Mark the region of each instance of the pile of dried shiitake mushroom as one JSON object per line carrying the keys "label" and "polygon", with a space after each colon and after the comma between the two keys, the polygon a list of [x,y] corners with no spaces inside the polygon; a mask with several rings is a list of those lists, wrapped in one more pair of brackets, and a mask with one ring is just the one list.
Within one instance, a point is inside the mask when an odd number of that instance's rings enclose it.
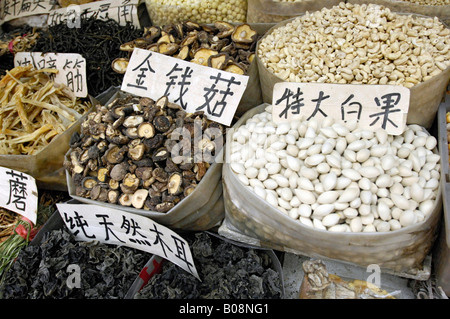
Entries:
{"label": "pile of dried shiitake mushroom", "polygon": [[225,128],[219,123],[208,120],[203,112],[187,113],[177,104],[171,103],[165,95],[157,100],[128,94],[114,100],[106,106],[97,105],[95,111],[89,113],[86,119],[81,125],[80,132],[73,135],[70,142],[70,150],[65,161],[64,166],[72,178],[75,189],[75,195],[94,200],[164,213],[168,211],[192,192],[201,180],[223,146]]}
{"label": "pile of dried shiitake mushroom", "polygon": [[[132,53],[135,48],[145,49],[206,66],[226,71],[246,75],[250,65],[253,60],[257,41],[259,37],[258,33],[249,25],[244,23],[235,25],[227,22],[219,21],[209,25],[188,21],[186,22],[166,25],[161,27],[157,26],[146,27],[142,37],[121,45],[120,50]],[[125,58],[117,58],[112,63],[113,70],[119,73],[125,73],[129,59]]]}

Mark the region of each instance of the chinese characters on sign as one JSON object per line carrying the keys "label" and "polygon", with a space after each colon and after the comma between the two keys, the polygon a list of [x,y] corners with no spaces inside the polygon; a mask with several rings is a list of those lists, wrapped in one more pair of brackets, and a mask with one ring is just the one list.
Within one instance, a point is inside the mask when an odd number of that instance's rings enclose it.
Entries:
{"label": "chinese characters on sign", "polygon": [[155,254],[172,262],[193,275],[199,279],[198,275],[190,249],[187,242],[181,237],[170,229],[159,224],[146,217],[113,209],[95,205],[81,204],[57,204],[60,215],[68,228],[74,235],[77,240],[87,241],[96,240],[108,244],[122,245]]}
{"label": "chinese characters on sign", "polygon": [[18,52],[14,58],[14,66],[24,66],[32,64],[35,69],[57,69],[58,72],[49,76],[54,76],[55,83],[64,84],[72,90],[77,97],[86,97],[88,94],[87,88],[86,67],[86,60],[80,54],[52,53],[47,53],[43,54],[40,52]]}
{"label": "chinese characters on sign", "polygon": [[49,0],[0,0],[0,18],[1,22],[0,24],[20,17],[43,14],[47,14],[54,6],[55,1]]}
{"label": "chinese characters on sign", "polygon": [[401,86],[385,85],[363,85],[341,84],[309,83],[303,83],[281,82],[274,85],[272,105],[272,111],[273,121],[277,123],[297,119],[309,120],[313,118],[320,120],[329,116],[340,122],[358,122],[361,127],[372,130],[381,128],[393,135],[401,135],[405,128],[407,115],[409,107],[410,89]]}
{"label": "chinese characters on sign", "polygon": [[80,19],[90,18],[94,16],[98,19],[105,20],[109,18],[115,20],[121,25],[125,25],[129,23],[139,28],[140,27],[137,9],[139,0],[118,0],[108,1],[98,1],[80,5],[70,6],[64,8],[53,10],[49,13],[47,24],[50,25],[54,25],[62,23],[66,23],[70,26],[76,27],[80,27],[79,24]]}
{"label": "chinese characters on sign", "polygon": [[179,104],[182,108],[188,112],[204,111],[205,115],[211,120],[229,126],[247,85],[248,76],[240,75],[211,68],[147,50],[135,48],[132,55],[123,80],[121,90],[136,95],[157,99],[163,96],[167,96],[171,102]]}
{"label": "chinese characters on sign", "polygon": [[34,224],[36,223],[37,214],[38,198],[37,188],[35,180],[32,176],[19,171],[13,170],[8,168],[0,167],[0,206],[4,208],[19,214],[27,218]]}

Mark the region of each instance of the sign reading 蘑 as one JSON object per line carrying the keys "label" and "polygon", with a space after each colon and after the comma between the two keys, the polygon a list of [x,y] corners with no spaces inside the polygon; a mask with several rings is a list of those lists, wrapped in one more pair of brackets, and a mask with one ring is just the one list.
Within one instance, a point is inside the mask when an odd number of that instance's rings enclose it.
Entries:
{"label": "sign reading \u8611", "polygon": [[157,99],[163,96],[167,96],[171,102],[176,103],[188,112],[204,111],[208,119],[228,126],[230,125],[248,82],[248,76],[223,71],[147,50],[135,48],[130,59],[120,90],[137,95]]}
{"label": "sign reading \u8611", "polygon": [[96,205],[82,204],[56,204],[62,218],[68,228],[74,235],[77,240],[86,241],[96,240],[108,244],[122,245],[157,255],[172,262],[193,275],[200,280],[194,262],[188,243],[176,233],[144,216],[113,209]]}
{"label": "sign reading \u8611", "polygon": [[55,69],[59,72],[50,74],[50,77],[54,77],[55,83],[63,84],[70,88],[73,93],[78,97],[86,97],[88,94],[86,72],[86,60],[80,54],[66,53],[46,53],[44,54],[40,52],[17,52],[14,58],[14,66],[24,66],[32,64],[35,69]]}
{"label": "sign reading \u8611", "polygon": [[36,224],[38,203],[38,192],[35,179],[31,176],[22,172],[11,169],[10,168],[0,167],[0,206],[4,208],[24,216],[34,224]]}
{"label": "sign reading \u8611", "polygon": [[381,128],[393,135],[401,135],[405,129],[410,97],[410,90],[404,86],[384,85],[331,84],[323,83],[305,83],[281,82],[275,84],[272,99],[272,111],[273,121],[277,123],[300,118],[307,120],[314,118],[319,120],[329,116],[340,122],[355,121],[362,127],[372,130]]}

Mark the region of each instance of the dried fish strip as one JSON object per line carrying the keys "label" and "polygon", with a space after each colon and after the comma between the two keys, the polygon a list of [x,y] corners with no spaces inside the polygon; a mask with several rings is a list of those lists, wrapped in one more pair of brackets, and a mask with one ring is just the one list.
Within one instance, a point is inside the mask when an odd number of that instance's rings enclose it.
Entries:
{"label": "dried fish strip", "polygon": [[39,152],[57,136],[62,133],[80,118],[90,108],[91,104],[78,99],[65,85],[55,84],[48,74],[59,72],[54,69],[46,69],[36,70],[31,65],[23,67],[19,66],[8,71],[0,80],[0,155],[33,155]]}

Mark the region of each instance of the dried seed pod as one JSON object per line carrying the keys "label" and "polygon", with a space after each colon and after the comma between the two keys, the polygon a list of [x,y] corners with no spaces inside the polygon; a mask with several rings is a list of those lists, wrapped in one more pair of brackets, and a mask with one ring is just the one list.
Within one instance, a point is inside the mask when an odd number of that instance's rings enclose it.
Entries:
{"label": "dried seed pod", "polygon": [[172,195],[178,195],[182,193],[183,192],[182,181],[182,176],[180,173],[176,172],[170,175],[168,182],[168,193]]}

